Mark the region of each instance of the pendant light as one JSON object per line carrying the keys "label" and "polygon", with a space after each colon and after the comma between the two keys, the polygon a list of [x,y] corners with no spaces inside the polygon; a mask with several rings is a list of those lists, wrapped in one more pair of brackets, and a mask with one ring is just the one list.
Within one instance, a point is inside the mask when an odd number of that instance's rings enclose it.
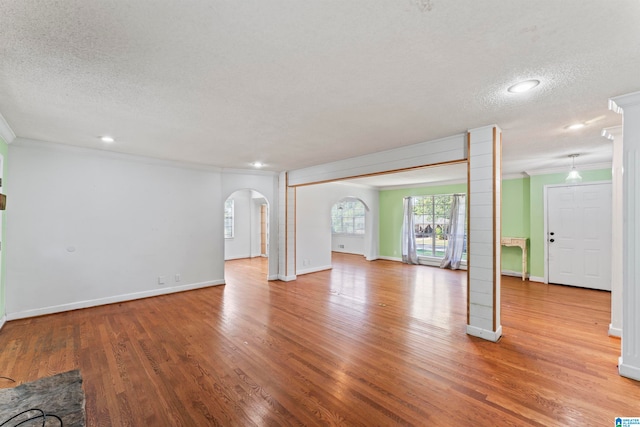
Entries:
{"label": "pendant light", "polygon": [[578,183],[582,181],[582,178],[575,166],[575,158],[579,156],[579,154],[572,154],[568,156],[572,158],[572,167],[570,171],[565,180],[566,183]]}

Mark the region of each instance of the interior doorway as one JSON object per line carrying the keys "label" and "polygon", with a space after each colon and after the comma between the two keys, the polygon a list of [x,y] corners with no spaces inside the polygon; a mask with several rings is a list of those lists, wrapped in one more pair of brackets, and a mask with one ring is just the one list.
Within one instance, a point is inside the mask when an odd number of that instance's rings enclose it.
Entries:
{"label": "interior doorway", "polygon": [[548,283],[552,283],[611,291],[611,206],[612,202],[611,183],[586,183],[577,185],[549,186],[545,188],[545,200],[546,212],[545,221]]}
{"label": "interior doorway", "polygon": [[224,227],[224,241],[225,260],[260,257],[268,257],[269,249],[269,204],[265,196],[259,192],[251,189],[242,189],[234,192],[225,200]]}

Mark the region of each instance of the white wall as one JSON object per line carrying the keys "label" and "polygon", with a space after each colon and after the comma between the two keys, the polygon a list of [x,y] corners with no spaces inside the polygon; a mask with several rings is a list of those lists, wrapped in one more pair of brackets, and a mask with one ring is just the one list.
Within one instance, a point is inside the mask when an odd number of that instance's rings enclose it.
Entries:
{"label": "white wall", "polygon": [[378,255],[378,224],[379,194],[376,189],[340,183],[327,183],[300,187],[296,188],[296,274],[303,274],[331,268],[332,237],[331,232],[331,207],[340,200],[347,197],[353,197],[362,200],[368,208],[366,213],[365,224],[364,253],[367,259],[376,259]]}
{"label": "white wall", "polygon": [[364,255],[365,249],[365,235],[349,235],[333,234],[331,241],[332,251],[337,252],[348,253],[353,254]]}
{"label": "white wall", "polygon": [[[10,147],[9,184],[7,191],[11,208],[7,213],[6,239],[11,248],[7,253],[7,314],[10,319],[37,315],[222,283],[224,279],[223,246],[223,199],[221,193],[221,172],[217,170],[203,170],[145,158],[36,142],[16,140]],[[164,277],[165,284],[157,283],[160,276]]]}
{"label": "white wall", "polygon": [[278,229],[278,189],[279,177],[277,173],[262,171],[228,169],[224,169],[222,173],[222,192],[224,200],[236,191],[246,189],[254,190],[262,196],[268,205],[269,221],[268,220],[269,233],[268,237],[269,243],[269,271],[268,276],[269,280],[275,280],[278,278],[279,254],[278,237],[279,239]]}
{"label": "white wall", "polygon": [[252,229],[256,224],[252,221],[253,217],[251,212],[253,207],[251,190],[238,190],[230,195],[228,199],[234,200],[234,234],[232,238],[225,238],[225,260],[230,260],[234,259],[247,258],[251,257],[251,249]]}

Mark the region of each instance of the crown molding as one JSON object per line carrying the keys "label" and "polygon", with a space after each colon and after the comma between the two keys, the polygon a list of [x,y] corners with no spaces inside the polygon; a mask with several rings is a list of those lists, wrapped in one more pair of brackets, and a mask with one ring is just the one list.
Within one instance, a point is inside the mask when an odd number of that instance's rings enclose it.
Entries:
{"label": "crown molding", "polygon": [[0,136],[7,144],[11,144],[16,138],[16,135],[7,122],[4,117],[0,113]]}
{"label": "crown molding", "polygon": [[609,99],[609,109],[614,112],[619,114],[623,114],[624,107],[627,107],[640,104],[640,91],[635,92],[614,97]]}
{"label": "crown molding", "polygon": [[203,164],[161,159],[138,155],[110,151],[94,148],[82,147],[17,137],[11,146],[18,147],[35,148],[54,151],[61,151],[84,155],[96,156],[108,159],[141,163],[151,165],[163,166],[212,172],[222,172],[221,168]]}
{"label": "crown molding", "polygon": [[224,174],[235,174],[250,175],[267,176],[271,177],[275,176],[279,176],[279,172],[275,171],[262,170],[252,169],[248,169],[226,168],[222,168],[221,171]]}
{"label": "crown molding", "polygon": [[503,180],[515,179],[519,179],[528,178],[529,176],[530,175],[526,172],[521,172],[519,173],[503,174],[501,178]]}
{"label": "crown molding", "polygon": [[613,141],[617,139],[622,136],[622,127],[623,126],[619,125],[613,127],[603,128],[601,132],[601,136],[611,141]]}
{"label": "crown molding", "polygon": [[[540,169],[525,171],[530,176],[544,175],[560,173],[566,173],[570,170],[570,166],[565,166],[561,167],[557,167],[545,169]],[[608,163],[604,163],[582,164],[581,163],[577,169],[580,171],[589,170],[605,169],[609,169],[612,167],[612,163]]]}

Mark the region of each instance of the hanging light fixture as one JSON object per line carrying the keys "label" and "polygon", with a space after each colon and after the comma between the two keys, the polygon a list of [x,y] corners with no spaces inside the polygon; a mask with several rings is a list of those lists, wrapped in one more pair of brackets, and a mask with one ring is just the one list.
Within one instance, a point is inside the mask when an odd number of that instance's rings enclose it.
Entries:
{"label": "hanging light fixture", "polygon": [[572,167],[570,171],[565,180],[566,183],[578,183],[582,181],[582,178],[575,166],[575,158],[579,156],[579,154],[572,154],[568,156],[572,158]]}

